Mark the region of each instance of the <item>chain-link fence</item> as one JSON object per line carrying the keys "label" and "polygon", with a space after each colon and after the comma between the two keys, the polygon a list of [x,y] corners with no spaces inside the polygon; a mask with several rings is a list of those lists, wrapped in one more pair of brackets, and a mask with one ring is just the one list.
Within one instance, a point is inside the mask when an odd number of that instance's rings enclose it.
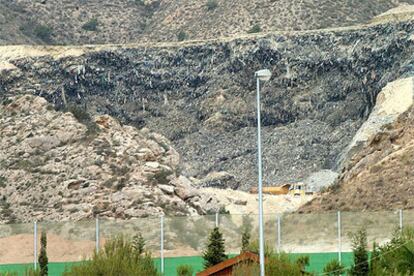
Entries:
{"label": "chain-link fence", "polygon": [[[214,214],[216,215],[177,217],[152,217],[129,220],[109,220],[99,219],[87,221],[71,222],[42,222],[30,224],[20,224],[0,225],[0,248],[8,248],[0,252],[0,264],[18,264],[31,263],[35,264],[40,247],[39,240],[42,231],[46,232],[48,243],[48,254],[50,262],[74,262],[81,261],[89,257],[95,250],[99,250],[105,243],[110,238],[121,234],[131,238],[138,233],[142,234],[146,242],[146,248],[151,252],[153,256],[161,260],[157,263],[160,271],[164,271],[164,258],[179,257],[201,256],[210,232],[214,227],[218,226],[223,234],[225,241],[226,249],[229,254],[238,254],[241,249],[241,239],[244,229],[250,229],[252,242],[258,239],[258,215]],[[399,211],[363,212],[337,212],[317,214],[273,214],[264,216],[265,243],[267,247],[275,252],[300,253],[333,253],[340,259],[342,253],[351,251],[351,243],[350,234],[361,229],[366,229],[370,247],[374,241],[380,244],[390,240],[394,232],[402,227],[414,225],[414,211],[409,210]]]}

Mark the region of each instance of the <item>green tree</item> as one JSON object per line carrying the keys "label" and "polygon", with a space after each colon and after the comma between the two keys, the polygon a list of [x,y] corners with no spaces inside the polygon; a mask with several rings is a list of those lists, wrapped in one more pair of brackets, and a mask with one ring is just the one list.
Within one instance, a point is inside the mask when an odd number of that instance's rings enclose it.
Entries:
{"label": "green tree", "polygon": [[135,251],[140,255],[143,253],[144,253],[145,245],[145,241],[140,231],[138,234],[133,237],[132,246]]}
{"label": "green tree", "polygon": [[40,268],[40,275],[43,276],[47,276],[48,274],[48,266],[47,247],[47,236],[45,231],[42,231],[41,236],[40,242],[41,244],[40,253],[38,259],[39,264]]}
{"label": "green tree", "polygon": [[353,253],[354,255],[354,264],[350,270],[350,274],[356,276],[364,276],[369,275],[369,258],[367,248],[367,233],[365,229],[362,229],[351,235]]}
{"label": "green tree", "polygon": [[248,249],[250,242],[251,235],[250,233],[250,229],[247,227],[246,227],[243,232],[242,235],[242,247],[241,252],[249,251],[248,250]]}
{"label": "green tree", "polygon": [[204,264],[204,268],[208,268],[217,264],[227,259],[227,255],[225,253],[225,247],[224,243],[225,241],[222,234],[219,229],[218,227],[215,227],[209,236],[208,241],[207,247],[203,253]]}
{"label": "green tree", "polygon": [[343,274],[344,268],[339,262],[339,261],[335,259],[333,260],[332,260],[328,263],[326,265],[323,270],[324,275],[333,276],[339,276]]}

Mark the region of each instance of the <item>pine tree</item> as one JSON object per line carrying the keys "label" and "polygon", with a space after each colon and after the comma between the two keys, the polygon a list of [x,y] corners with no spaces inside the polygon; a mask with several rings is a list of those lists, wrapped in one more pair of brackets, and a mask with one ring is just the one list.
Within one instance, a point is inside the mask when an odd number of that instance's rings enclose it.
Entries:
{"label": "pine tree", "polygon": [[248,249],[250,243],[250,239],[251,237],[249,228],[246,227],[243,232],[242,235],[242,247],[241,252],[246,252]]}
{"label": "pine tree", "polygon": [[40,268],[40,275],[43,276],[47,276],[48,274],[48,266],[47,247],[47,239],[46,232],[42,230],[40,242],[41,244],[40,253],[38,259],[39,264]]}
{"label": "pine tree", "polygon": [[206,250],[203,253],[204,264],[204,268],[208,268],[217,264],[227,259],[227,255],[225,253],[225,247],[224,243],[225,241],[221,232],[220,232],[218,227],[215,227],[211,233],[210,233]]}
{"label": "pine tree", "polygon": [[352,235],[352,245],[354,257],[354,264],[352,268],[351,269],[350,274],[354,276],[364,276],[369,275],[369,263],[367,247],[367,234],[366,230],[362,229],[363,230],[360,230],[356,233]]}
{"label": "pine tree", "polygon": [[145,245],[145,241],[140,231],[138,234],[133,237],[132,246],[136,252],[140,255],[143,253],[144,253]]}

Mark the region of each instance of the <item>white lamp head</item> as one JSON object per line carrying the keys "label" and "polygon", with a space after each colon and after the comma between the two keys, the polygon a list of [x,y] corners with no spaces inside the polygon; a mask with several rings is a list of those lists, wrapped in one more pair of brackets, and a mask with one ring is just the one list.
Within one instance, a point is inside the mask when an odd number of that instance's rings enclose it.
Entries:
{"label": "white lamp head", "polygon": [[255,77],[259,79],[261,81],[266,81],[270,80],[272,74],[271,74],[270,70],[266,69],[261,70],[255,72]]}

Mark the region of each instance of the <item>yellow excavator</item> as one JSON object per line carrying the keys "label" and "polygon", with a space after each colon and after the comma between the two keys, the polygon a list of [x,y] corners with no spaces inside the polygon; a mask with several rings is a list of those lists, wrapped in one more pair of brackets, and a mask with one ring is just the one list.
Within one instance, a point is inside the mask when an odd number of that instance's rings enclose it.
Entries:
{"label": "yellow excavator", "polygon": [[[271,187],[263,187],[263,193],[267,194],[278,195],[284,195],[299,196],[303,196],[307,194],[305,190],[305,185],[302,183],[295,183],[293,184],[285,184],[281,186]],[[250,190],[250,193],[254,193],[257,194],[258,192],[257,187],[255,187]]]}

